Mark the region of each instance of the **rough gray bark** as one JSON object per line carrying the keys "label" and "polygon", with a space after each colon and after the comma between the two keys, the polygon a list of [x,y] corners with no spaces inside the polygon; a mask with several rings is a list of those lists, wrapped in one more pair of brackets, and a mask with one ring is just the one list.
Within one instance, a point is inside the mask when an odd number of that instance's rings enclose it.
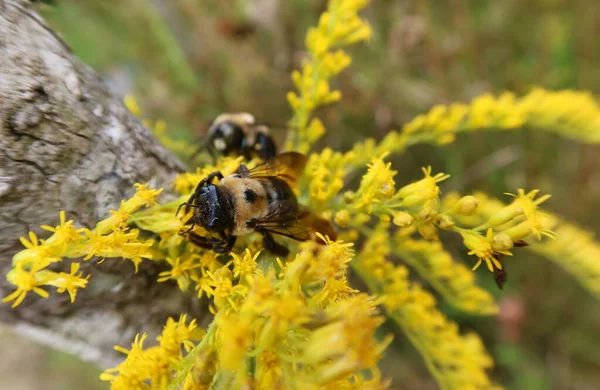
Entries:
{"label": "rough gray bark", "polygon": [[[173,175],[185,167],[152,139],[151,134],[126,110],[120,99],[110,93],[96,74],[77,60],[66,45],[30,7],[27,0],[0,0],[0,295],[5,296],[14,290],[3,277],[11,266],[11,257],[22,248],[18,238],[31,229],[45,236],[39,228],[41,224],[56,225],[59,210],[66,210],[68,218],[83,226],[93,227],[96,222],[108,215],[108,210],[118,208],[119,202],[133,193],[133,183],[148,182],[154,187],[168,187]],[[75,304],[70,304],[67,294],[52,294],[46,301],[32,293],[17,310],[0,303],[0,322],[39,341],[70,352],[105,366],[114,365],[116,356],[112,348],[114,344],[128,345],[136,332],[158,333],[167,316],[186,312],[199,318],[203,311],[194,297],[183,297],[173,285],[155,283],[159,266],[146,261],[136,275],[130,262],[110,259],[101,264],[86,261],[84,272],[93,274],[88,289],[80,291]]]}

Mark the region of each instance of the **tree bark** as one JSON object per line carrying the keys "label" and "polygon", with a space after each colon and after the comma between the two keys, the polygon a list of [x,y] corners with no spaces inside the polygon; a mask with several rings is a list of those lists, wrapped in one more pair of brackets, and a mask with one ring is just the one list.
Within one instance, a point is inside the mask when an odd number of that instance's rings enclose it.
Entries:
{"label": "tree bark", "polygon": [[[82,226],[93,227],[97,221],[107,216],[109,210],[118,208],[120,201],[134,193],[133,184],[149,182],[151,186],[168,188],[173,175],[185,169],[183,164],[165,150],[124,106],[122,100],[110,93],[97,74],[76,59],[68,47],[30,7],[27,0],[0,0],[0,275],[0,295],[5,296],[15,289],[3,278],[11,266],[12,256],[23,248],[18,239],[32,229],[44,237],[48,235],[39,229],[41,224],[54,225],[58,223],[59,210],[65,210],[68,218]],[[204,312],[196,298],[182,295],[174,285],[155,283],[160,266],[149,261],[144,262],[137,274],[131,262],[108,258],[102,265],[91,261],[83,263],[83,271],[92,275],[88,288],[80,291],[75,304],[70,303],[67,294],[52,293],[49,299],[43,299],[31,293],[17,309],[11,309],[8,304],[0,304],[0,321],[36,340],[67,351],[105,367],[115,365],[123,356],[117,357],[112,347],[116,344],[128,345],[136,332],[147,332],[151,335],[158,334],[167,317],[187,313],[199,319]],[[62,264],[65,270],[70,264]]]}

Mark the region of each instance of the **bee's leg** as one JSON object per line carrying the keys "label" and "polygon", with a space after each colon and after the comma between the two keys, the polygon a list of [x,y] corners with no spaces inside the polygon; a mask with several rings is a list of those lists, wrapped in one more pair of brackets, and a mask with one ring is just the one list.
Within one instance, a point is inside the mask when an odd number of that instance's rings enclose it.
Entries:
{"label": "bee's leg", "polygon": [[192,194],[192,196],[188,201],[183,203],[179,205],[177,210],[175,214],[177,216],[179,213],[182,206],[186,206],[186,215],[188,211],[189,213],[189,208],[192,207],[198,208],[199,206],[189,202],[192,200],[193,196]]}
{"label": "bee's leg", "polygon": [[191,227],[190,227],[187,229],[183,231],[181,231],[180,230],[179,235],[185,235],[193,230],[195,226],[195,223],[192,223]]}
{"label": "bee's leg", "polygon": [[217,252],[222,253],[227,253],[231,252],[232,249],[235,244],[237,238],[238,237],[231,234],[227,235],[228,234],[224,231],[219,233],[222,241],[218,248],[216,247],[213,249]]}
{"label": "bee's leg", "polygon": [[275,241],[270,233],[266,231],[260,231],[263,236],[263,245],[266,250],[272,253],[277,256],[286,257],[289,253],[289,249]]}
{"label": "bee's leg", "polygon": [[219,239],[208,237],[201,236],[195,233],[191,232],[191,233],[187,234],[187,238],[195,245],[202,248],[207,249],[214,250],[218,252],[217,248],[223,246],[223,241]]}
{"label": "bee's leg", "polygon": [[[227,234],[223,231],[219,233],[221,239],[219,240],[214,239],[216,240],[215,241],[212,248],[215,252],[220,253],[228,253],[232,250],[233,245],[230,246],[231,237],[235,236],[227,236]],[[233,243],[235,243],[235,238],[234,238]]]}
{"label": "bee's leg", "polygon": [[219,180],[223,179],[224,178],[223,174],[219,171],[215,171],[215,172],[210,173],[206,178],[201,180],[197,187],[195,193],[199,188],[211,183],[215,177]]}

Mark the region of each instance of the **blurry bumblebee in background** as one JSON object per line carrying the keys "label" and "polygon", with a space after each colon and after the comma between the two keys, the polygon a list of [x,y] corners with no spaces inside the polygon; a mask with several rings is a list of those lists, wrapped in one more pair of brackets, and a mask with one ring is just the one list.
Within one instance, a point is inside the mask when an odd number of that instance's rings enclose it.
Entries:
{"label": "blurry bumblebee in background", "polygon": [[[192,209],[192,216],[184,223],[190,227],[179,234],[185,235],[194,245],[221,253],[231,252],[238,236],[256,232],[263,236],[263,245],[265,249],[278,256],[287,256],[289,250],[274,240],[273,235],[281,235],[300,241],[304,241],[314,238],[316,233],[320,233],[335,241],[336,234],[330,222],[314,214],[304,206],[298,203],[293,190],[306,164],[306,156],[296,152],[286,152],[272,158],[252,169],[242,165],[230,176],[224,176],[218,171],[210,174],[199,183],[187,202],[181,204],[177,212],[183,207],[187,216]],[[210,233],[218,234],[218,238],[202,236],[193,230],[198,225]]]}
{"label": "blurry bumblebee in background", "polygon": [[218,116],[213,122],[208,131],[208,137],[203,147],[215,158],[217,154],[243,156],[248,160],[257,157],[264,161],[274,157],[277,153],[277,146],[266,125],[256,123],[254,116],[248,113],[241,112],[239,113],[225,113]]}

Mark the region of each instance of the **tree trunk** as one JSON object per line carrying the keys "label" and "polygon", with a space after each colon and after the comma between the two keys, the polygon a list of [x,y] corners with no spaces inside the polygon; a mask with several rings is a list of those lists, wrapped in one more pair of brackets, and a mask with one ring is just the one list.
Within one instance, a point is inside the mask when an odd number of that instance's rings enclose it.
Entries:
{"label": "tree trunk", "polygon": [[[23,248],[18,239],[32,229],[46,237],[38,227],[43,224],[54,225],[58,223],[59,210],[65,210],[68,218],[83,226],[93,227],[97,221],[107,216],[109,210],[118,208],[120,201],[133,193],[133,184],[149,182],[154,188],[165,187],[167,198],[170,180],[185,167],[157,142],[138,120],[127,111],[120,98],[111,94],[96,74],[76,58],[67,46],[30,7],[27,0],[0,0],[0,275],[0,295],[5,296],[15,289],[3,277],[10,268],[12,256]],[[155,283],[160,266],[146,260],[136,275],[131,262],[108,258],[104,263],[85,262],[81,268],[92,275],[88,288],[79,292],[75,304],[70,304],[67,294],[53,293],[47,300],[32,294],[16,309],[11,309],[8,304],[0,304],[0,321],[15,330],[39,341],[75,354],[104,366],[110,366],[119,361],[112,348],[114,344],[128,345],[137,331],[158,334],[167,317],[187,313],[199,319],[204,312],[195,298],[182,296],[174,285]]]}

